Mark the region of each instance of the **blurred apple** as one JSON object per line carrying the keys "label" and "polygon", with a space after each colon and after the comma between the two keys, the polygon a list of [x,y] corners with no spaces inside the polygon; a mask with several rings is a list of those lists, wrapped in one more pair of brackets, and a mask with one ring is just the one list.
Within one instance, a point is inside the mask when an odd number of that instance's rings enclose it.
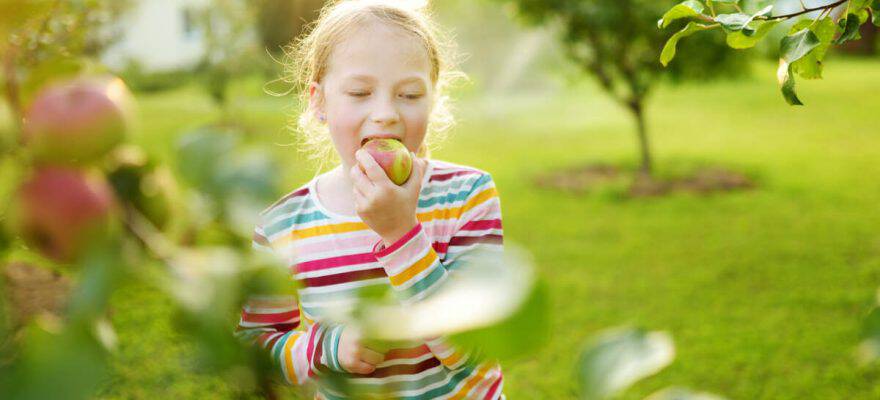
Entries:
{"label": "blurred apple", "polygon": [[20,186],[17,195],[17,202],[14,215],[16,230],[29,245],[34,247],[48,257],[60,262],[71,262],[77,259],[91,240],[107,234],[115,202],[110,186],[99,177],[89,175],[80,171],[55,167],[45,167],[38,170]]}
{"label": "blurred apple", "polygon": [[388,176],[395,184],[400,185],[404,184],[408,179],[412,170],[412,159],[409,151],[400,141],[392,139],[384,138],[382,139],[373,139],[366,142],[361,148],[366,151],[372,156],[383,169]]}
{"label": "blurred apple", "polygon": [[23,129],[25,141],[30,148],[37,163],[50,164],[77,165],[87,164],[107,153],[122,141],[130,127],[133,101],[130,93],[121,79],[110,77],[88,77],[65,81],[50,85],[39,92],[26,111]]}

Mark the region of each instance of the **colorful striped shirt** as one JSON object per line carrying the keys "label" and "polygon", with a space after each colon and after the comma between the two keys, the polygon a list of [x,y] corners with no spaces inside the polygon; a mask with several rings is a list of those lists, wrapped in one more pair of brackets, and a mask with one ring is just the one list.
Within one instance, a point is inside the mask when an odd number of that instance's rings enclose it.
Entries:
{"label": "colorful striped shirt", "polygon": [[477,249],[501,250],[503,240],[500,202],[495,185],[489,174],[473,168],[431,159],[424,175],[416,213],[420,224],[390,246],[385,247],[380,237],[355,216],[341,215],[327,210],[317,198],[315,189],[317,178],[287,195],[266,210],[255,230],[253,245],[258,250],[273,251],[285,258],[291,274],[299,283],[296,297],[251,297],[244,306],[236,335],[247,343],[257,343],[269,352],[285,382],[291,385],[316,384],[316,399],[346,398],[332,378],[343,374],[349,388],[356,388],[359,395],[404,399],[502,399],[503,376],[497,362],[480,361],[449,343],[446,337],[427,338],[417,342],[397,343],[385,353],[385,359],[368,375],[345,373],[335,355],[343,326],[325,323],[323,316],[334,304],[351,299],[362,288],[373,286],[389,287],[402,303],[416,302],[425,297],[452,273],[461,257]]}

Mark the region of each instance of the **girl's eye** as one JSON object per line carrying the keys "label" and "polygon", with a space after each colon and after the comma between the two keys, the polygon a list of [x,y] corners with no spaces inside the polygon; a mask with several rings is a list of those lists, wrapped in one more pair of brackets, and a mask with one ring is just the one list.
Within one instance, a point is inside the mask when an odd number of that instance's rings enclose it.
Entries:
{"label": "girl's eye", "polygon": [[350,95],[354,97],[364,97],[370,94],[367,92],[349,92],[349,96]]}
{"label": "girl's eye", "polygon": [[407,99],[411,100],[415,100],[420,98],[423,96],[420,94],[404,94],[403,96]]}

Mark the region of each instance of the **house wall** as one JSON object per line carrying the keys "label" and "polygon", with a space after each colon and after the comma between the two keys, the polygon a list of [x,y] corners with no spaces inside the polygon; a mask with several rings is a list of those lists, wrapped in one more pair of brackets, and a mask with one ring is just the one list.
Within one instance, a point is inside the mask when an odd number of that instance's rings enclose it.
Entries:
{"label": "house wall", "polygon": [[202,34],[191,20],[187,24],[187,11],[205,5],[208,0],[140,0],[121,20],[123,37],[106,51],[101,60],[112,69],[121,70],[133,59],[147,72],[156,72],[174,70],[192,67],[201,59],[205,50]]}

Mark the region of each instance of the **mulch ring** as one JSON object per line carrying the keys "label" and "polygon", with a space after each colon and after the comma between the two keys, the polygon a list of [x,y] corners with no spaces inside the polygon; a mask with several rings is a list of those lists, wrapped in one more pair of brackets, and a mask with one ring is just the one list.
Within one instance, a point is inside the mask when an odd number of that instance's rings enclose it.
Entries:
{"label": "mulch ring", "polygon": [[605,164],[597,164],[563,170],[542,175],[535,178],[535,184],[539,187],[558,190],[576,194],[585,194],[602,187],[616,184],[621,185],[627,197],[637,198],[662,196],[676,192],[703,195],[719,192],[727,192],[754,188],[755,184],[750,178],[741,173],[717,167],[709,167],[698,169],[685,176],[671,179],[650,177],[632,170]]}

